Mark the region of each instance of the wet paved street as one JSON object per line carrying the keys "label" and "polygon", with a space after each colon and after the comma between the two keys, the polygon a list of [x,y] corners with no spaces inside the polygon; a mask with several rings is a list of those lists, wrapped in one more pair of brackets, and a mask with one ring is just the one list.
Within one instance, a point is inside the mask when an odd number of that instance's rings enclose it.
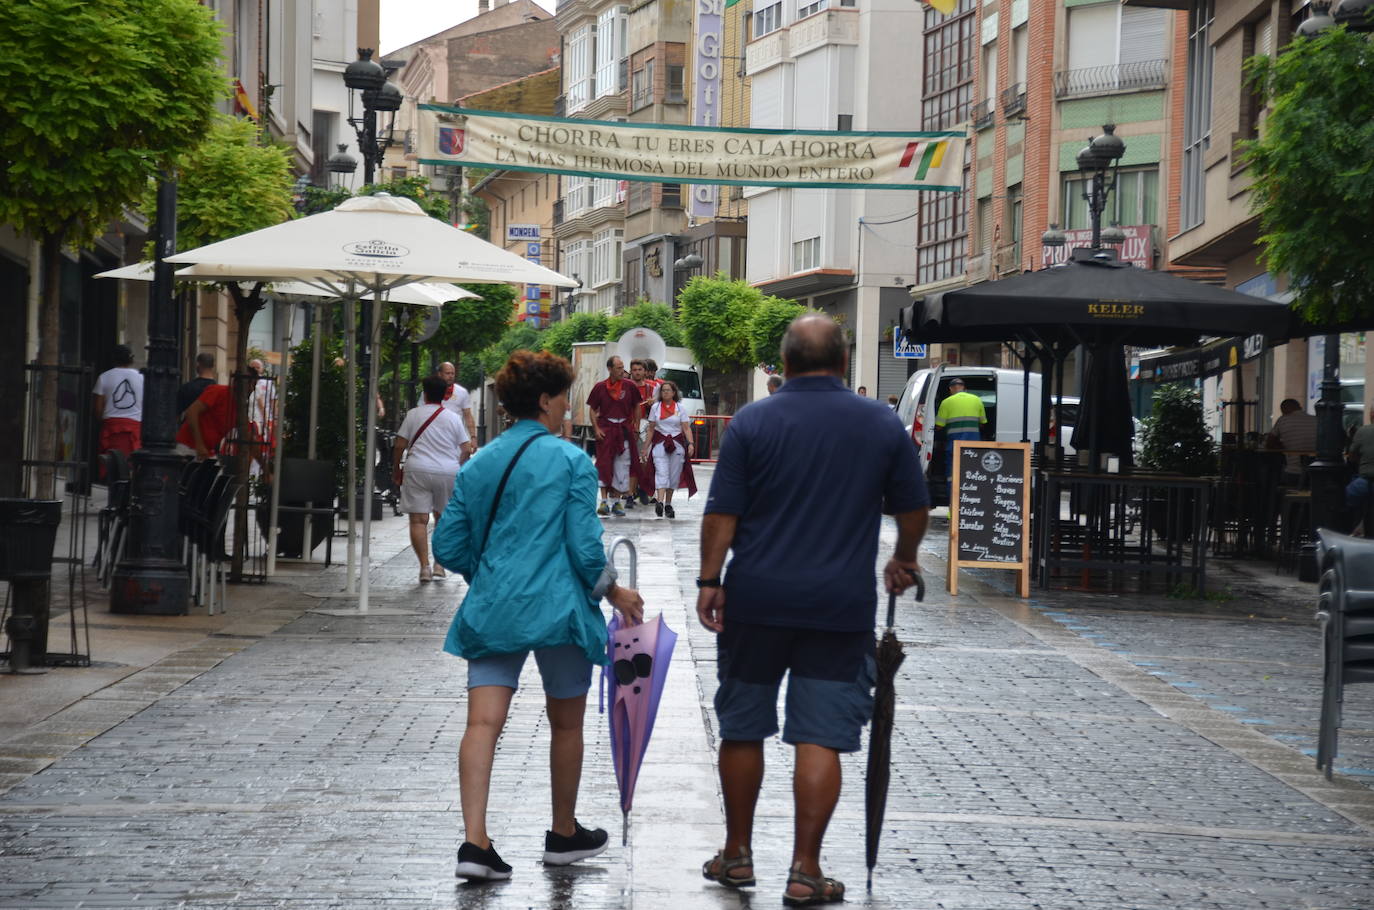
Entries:
{"label": "wet paved street", "polygon": [[[231,589],[229,625],[0,743],[0,907],[707,908],[778,905],[791,845],[790,749],[772,741],[755,845],[759,885],[751,899],[704,884],[698,868],[722,840],[720,798],[714,774],[714,640],[693,618],[700,495],[668,523],[643,508],[607,523],[607,539],[624,532],[639,545],[639,582],[649,608],[682,634],[636,799],[627,848],[620,846],[621,822],[602,715],[589,714],[580,819],[613,831],[613,849],[582,866],[548,870],[538,863],[548,813],[547,732],[532,660],[497,755],[490,829],[515,878],[501,885],[463,885],[453,879],[454,852],[461,837],[455,758],[465,714],[463,662],[440,653],[441,641],[463,587],[456,578],[420,587],[401,519],[389,518],[377,529],[372,612],[360,617],[339,591],[343,572],[287,569],[280,584]],[[937,524],[921,556],[932,588],[927,603],[903,602],[898,623],[909,656],[899,675],[892,792],[874,892],[864,893],[862,753],[845,759],[846,788],[826,842],[825,871],[848,882],[852,905],[889,908],[1111,908],[1374,909],[1374,689],[1350,689],[1338,776],[1329,784],[1311,768],[1320,650],[1309,606],[1247,613],[1244,589],[1224,610],[1199,611],[1186,601],[1059,594],[1022,601],[1009,597],[1006,577],[967,575],[957,600],[943,594],[943,524]],[[6,680],[0,699],[22,698],[24,680]]]}

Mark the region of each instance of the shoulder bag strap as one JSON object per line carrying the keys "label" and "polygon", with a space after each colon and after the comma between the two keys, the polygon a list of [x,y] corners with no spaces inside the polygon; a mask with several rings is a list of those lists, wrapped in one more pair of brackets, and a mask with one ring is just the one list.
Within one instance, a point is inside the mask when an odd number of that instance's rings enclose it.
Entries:
{"label": "shoulder bag strap", "polygon": [[414,437],[410,441],[405,453],[407,456],[419,439],[427,427],[437,418],[444,408],[444,405],[439,404],[434,412],[424,422],[416,432]]}
{"label": "shoulder bag strap", "polygon": [[477,553],[477,557],[474,563],[474,578],[478,568],[480,568],[480,560],[485,548],[488,537],[498,511],[502,496],[508,480],[515,465],[528,447],[539,437],[538,433],[525,441],[519,448],[505,470],[496,491],[493,502]]}

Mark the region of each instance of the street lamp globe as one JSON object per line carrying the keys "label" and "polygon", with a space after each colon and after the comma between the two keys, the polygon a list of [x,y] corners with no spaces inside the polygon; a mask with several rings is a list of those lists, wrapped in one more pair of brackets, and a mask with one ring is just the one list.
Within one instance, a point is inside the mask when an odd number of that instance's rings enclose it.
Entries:
{"label": "street lamp globe", "polygon": [[328,157],[326,164],[326,170],[331,173],[340,174],[352,174],[356,172],[358,164],[358,159],[347,152],[347,144],[339,143],[336,152]]}
{"label": "street lamp globe", "polygon": [[1041,241],[1042,246],[1049,247],[1062,247],[1066,245],[1067,239],[1064,231],[1060,229],[1057,223],[1050,223],[1049,228],[1042,234]]}
{"label": "street lamp globe", "polygon": [[1101,231],[1101,243],[1105,245],[1119,245],[1125,243],[1127,239],[1125,232],[1120,226],[1115,223]]}
{"label": "street lamp globe", "polygon": [[358,48],[359,58],[348,65],[344,72],[344,80],[346,87],[352,90],[373,91],[380,89],[387,81],[386,72],[382,65],[372,59],[373,48]]}
{"label": "street lamp globe", "polygon": [[1374,0],[1340,0],[1331,16],[1336,25],[1345,25],[1350,31],[1359,32],[1369,32],[1374,31]]}
{"label": "street lamp globe", "polygon": [[1334,27],[1336,23],[1335,19],[1330,15],[1331,3],[1327,0],[1314,0],[1311,4],[1311,15],[1300,23],[1295,31],[1295,35],[1310,38],[1329,28]]}
{"label": "street lamp globe", "polygon": [[1112,162],[1122,157],[1125,152],[1125,144],[1122,139],[1114,134],[1115,124],[1105,124],[1103,128],[1104,132],[1092,140],[1091,147],[1097,155],[1099,161],[1103,162],[1103,166],[1107,166]]}
{"label": "street lamp globe", "polygon": [[403,99],[403,92],[393,83],[387,80],[371,99],[370,107],[379,112],[394,112],[400,109]]}

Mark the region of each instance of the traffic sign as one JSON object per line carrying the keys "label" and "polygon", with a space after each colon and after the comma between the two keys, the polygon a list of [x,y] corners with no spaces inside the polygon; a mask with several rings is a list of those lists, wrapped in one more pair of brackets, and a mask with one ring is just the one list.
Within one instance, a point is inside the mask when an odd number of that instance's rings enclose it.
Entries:
{"label": "traffic sign", "polygon": [[928,346],[924,344],[916,344],[910,343],[904,334],[899,330],[895,330],[893,338],[893,356],[900,359],[926,359],[928,355]]}

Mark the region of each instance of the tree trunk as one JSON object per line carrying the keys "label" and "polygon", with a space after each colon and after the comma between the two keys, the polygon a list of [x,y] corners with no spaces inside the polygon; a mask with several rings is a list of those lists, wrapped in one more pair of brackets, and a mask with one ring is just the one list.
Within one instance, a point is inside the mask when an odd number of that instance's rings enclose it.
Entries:
{"label": "tree trunk", "polygon": [[60,290],[62,231],[41,237],[41,267],[43,271],[43,296],[39,312],[38,380],[39,384],[38,415],[36,430],[35,458],[39,463],[33,474],[32,495],[40,499],[52,499],[55,492],[55,470],[50,464],[58,459],[58,367],[60,360]]}

